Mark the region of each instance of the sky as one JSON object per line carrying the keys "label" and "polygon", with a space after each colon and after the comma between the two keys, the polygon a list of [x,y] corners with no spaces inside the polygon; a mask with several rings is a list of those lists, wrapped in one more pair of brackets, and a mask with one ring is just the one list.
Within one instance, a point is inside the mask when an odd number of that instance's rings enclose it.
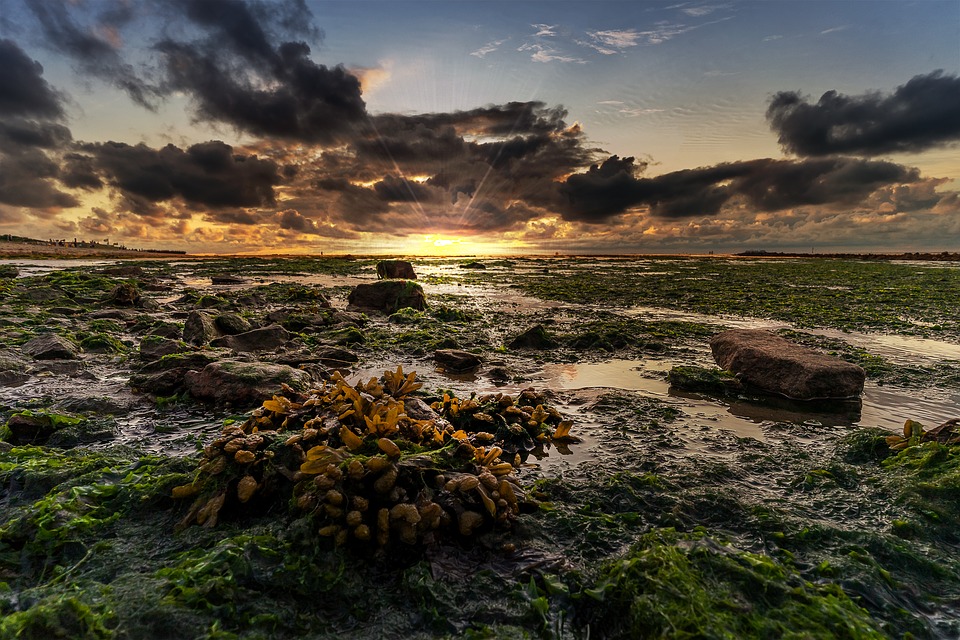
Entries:
{"label": "sky", "polygon": [[770,0],[751,2],[540,1],[318,2],[307,0],[0,0],[0,234],[110,242],[136,248],[185,250],[190,253],[517,254],[723,253],[745,251],[959,251],[960,242],[960,0]]}

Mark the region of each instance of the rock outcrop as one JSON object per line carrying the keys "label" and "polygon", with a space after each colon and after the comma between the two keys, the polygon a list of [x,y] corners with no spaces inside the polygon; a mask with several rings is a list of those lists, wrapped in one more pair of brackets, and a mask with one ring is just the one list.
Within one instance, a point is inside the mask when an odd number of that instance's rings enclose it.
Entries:
{"label": "rock outcrop", "polygon": [[408,307],[419,310],[426,309],[426,298],[422,288],[417,283],[406,280],[383,280],[374,283],[357,285],[348,297],[348,304],[354,308],[376,310],[391,314],[401,308]]}
{"label": "rock outcrop", "polygon": [[185,387],[194,397],[219,404],[229,403],[235,406],[251,406],[282,392],[281,388],[284,383],[301,392],[306,391],[313,379],[307,372],[284,365],[256,362],[219,361],[209,364],[200,371],[188,371],[184,377]]}
{"label": "rock outcrop", "polygon": [[378,279],[415,279],[417,278],[411,263],[403,260],[384,260],[377,263],[377,271]]}
{"label": "rock outcrop", "polygon": [[477,355],[466,351],[455,349],[441,349],[434,352],[434,358],[438,365],[442,367],[446,371],[452,373],[458,373],[471,371],[479,367],[482,361]]}
{"label": "rock outcrop", "polygon": [[735,329],[715,335],[710,341],[713,356],[719,366],[735,373],[741,381],[763,391],[799,400],[826,399],[840,399],[856,397],[862,393],[866,373],[861,367],[793,343],[768,331],[743,329]]}
{"label": "rock outcrop", "polygon": [[65,359],[77,359],[79,347],[71,341],[56,334],[48,333],[38,336],[25,343],[21,348],[23,352],[38,360]]}
{"label": "rock outcrop", "polygon": [[266,327],[251,330],[240,334],[223,336],[210,341],[210,346],[228,348],[238,352],[249,352],[274,350],[291,339],[291,334],[279,325],[271,325]]}

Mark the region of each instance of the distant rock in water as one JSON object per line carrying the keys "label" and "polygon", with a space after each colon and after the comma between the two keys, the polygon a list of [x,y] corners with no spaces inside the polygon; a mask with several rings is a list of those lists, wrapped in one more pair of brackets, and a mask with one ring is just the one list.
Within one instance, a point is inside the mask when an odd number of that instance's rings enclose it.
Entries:
{"label": "distant rock in water", "polygon": [[348,297],[348,303],[351,307],[376,310],[391,314],[402,308],[408,307],[418,310],[424,310],[426,306],[426,297],[419,284],[406,280],[384,280],[374,283],[357,285]]}
{"label": "distant rock in water", "polygon": [[861,367],[796,344],[768,331],[758,330],[736,329],[720,333],[711,338],[710,345],[714,358],[720,367],[732,371],[743,382],[763,391],[800,400],[854,398],[863,392],[865,373]]}
{"label": "distant rock in water", "polygon": [[403,260],[383,260],[378,263],[376,268],[377,270],[378,279],[418,279],[411,263]]}
{"label": "distant rock in water", "polygon": [[240,277],[228,275],[216,275],[211,277],[211,281],[213,285],[226,285],[241,284],[245,283],[245,279]]}
{"label": "distant rock in water", "polygon": [[487,267],[487,265],[481,262],[475,261],[470,262],[461,264],[459,268],[466,269],[485,270]]}

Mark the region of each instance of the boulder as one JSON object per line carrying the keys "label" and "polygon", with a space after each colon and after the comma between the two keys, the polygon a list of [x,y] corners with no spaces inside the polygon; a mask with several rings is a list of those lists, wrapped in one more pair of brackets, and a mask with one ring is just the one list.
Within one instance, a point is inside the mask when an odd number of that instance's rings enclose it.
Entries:
{"label": "boulder", "polygon": [[210,346],[228,348],[238,352],[250,352],[274,350],[291,339],[291,334],[279,325],[271,325],[266,327],[251,330],[240,334],[223,336],[210,341]]}
{"label": "boulder", "polygon": [[137,286],[132,283],[120,283],[113,288],[109,294],[104,298],[103,303],[106,304],[119,307],[137,307],[142,305],[141,295]]}
{"label": "boulder", "polygon": [[384,280],[373,283],[357,285],[348,297],[348,305],[354,308],[376,310],[391,314],[401,308],[408,307],[419,310],[426,309],[426,298],[421,286],[408,280]]}
{"label": "boulder", "polygon": [[138,278],[144,276],[144,271],[142,267],[135,265],[122,265],[120,266],[108,267],[101,270],[101,273],[112,276],[130,278],[134,277]]}
{"label": "boulder", "polygon": [[416,275],[410,262],[402,260],[384,260],[377,263],[377,271],[378,279],[416,279]]}
{"label": "boulder", "polygon": [[438,365],[442,367],[446,371],[452,373],[457,373],[470,371],[479,367],[482,362],[480,357],[472,353],[466,351],[455,349],[441,349],[434,352],[434,358]]}
{"label": "boulder", "polygon": [[559,345],[558,341],[548,334],[545,328],[541,325],[535,325],[521,334],[515,337],[507,346],[512,349],[530,349],[543,350],[555,348]]}
{"label": "boulder", "polygon": [[216,316],[214,321],[217,329],[226,335],[235,335],[251,331],[254,327],[250,322],[238,314],[229,312]]}
{"label": "boulder", "polygon": [[66,359],[77,359],[79,347],[71,341],[56,334],[48,333],[36,337],[26,343],[21,347],[22,351],[37,360]]}
{"label": "boulder", "polygon": [[710,345],[714,358],[719,366],[735,373],[741,381],[763,391],[799,400],[852,398],[859,396],[863,391],[865,372],[861,367],[791,342],[768,331],[744,329],[736,329],[720,333],[711,338]]}
{"label": "boulder", "polygon": [[307,372],[284,365],[256,362],[219,361],[209,364],[200,372],[193,371],[187,372],[184,378],[185,387],[194,397],[220,404],[230,403],[235,406],[251,406],[270,398],[275,394],[282,393],[281,385],[286,384],[298,391],[307,391],[313,378]]}
{"label": "boulder", "polygon": [[475,261],[470,262],[461,264],[460,268],[464,269],[483,270],[487,269],[487,265],[481,262]]}
{"label": "boulder", "polygon": [[157,360],[164,356],[177,353],[182,353],[193,349],[182,341],[167,338],[155,335],[150,335],[143,338],[140,343],[139,350],[140,359],[145,362]]}
{"label": "boulder", "polygon": [[30,378],[26,371],[26,364],[14,352],[6,350],[0,350],[0,386],[12,386],[21,384]]}
{"label": "boulder", "polygon": [[193,310],[189,314],[184,323],[183,336],[185,342],[198,346],[202,346],[214,339],[222,336],[222,332],[218,328],[215,321],[216,317],[215,313]]}

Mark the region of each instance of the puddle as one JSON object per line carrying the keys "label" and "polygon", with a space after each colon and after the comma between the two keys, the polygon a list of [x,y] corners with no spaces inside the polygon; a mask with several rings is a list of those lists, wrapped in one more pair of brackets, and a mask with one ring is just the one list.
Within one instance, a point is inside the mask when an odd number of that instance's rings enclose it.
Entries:
{"label": "puddle", "polygon": [[625,316],[640,317],[646,320],[669,320],[721,325],[733,329],[765,329],[773,331],[780,329],[792,329],[805,333],[842,340],[852,345],[866,349],[871,354],[883,357],[897,364],[906,365],[919,365],[930,364],[931,360],[960,360],[960,345],[932,339],[877,333],[848,332],[835,329],[820,329],[798,328],[786,322],[760,318],[702,314],[655,307],[633,307],[622,312]]}

